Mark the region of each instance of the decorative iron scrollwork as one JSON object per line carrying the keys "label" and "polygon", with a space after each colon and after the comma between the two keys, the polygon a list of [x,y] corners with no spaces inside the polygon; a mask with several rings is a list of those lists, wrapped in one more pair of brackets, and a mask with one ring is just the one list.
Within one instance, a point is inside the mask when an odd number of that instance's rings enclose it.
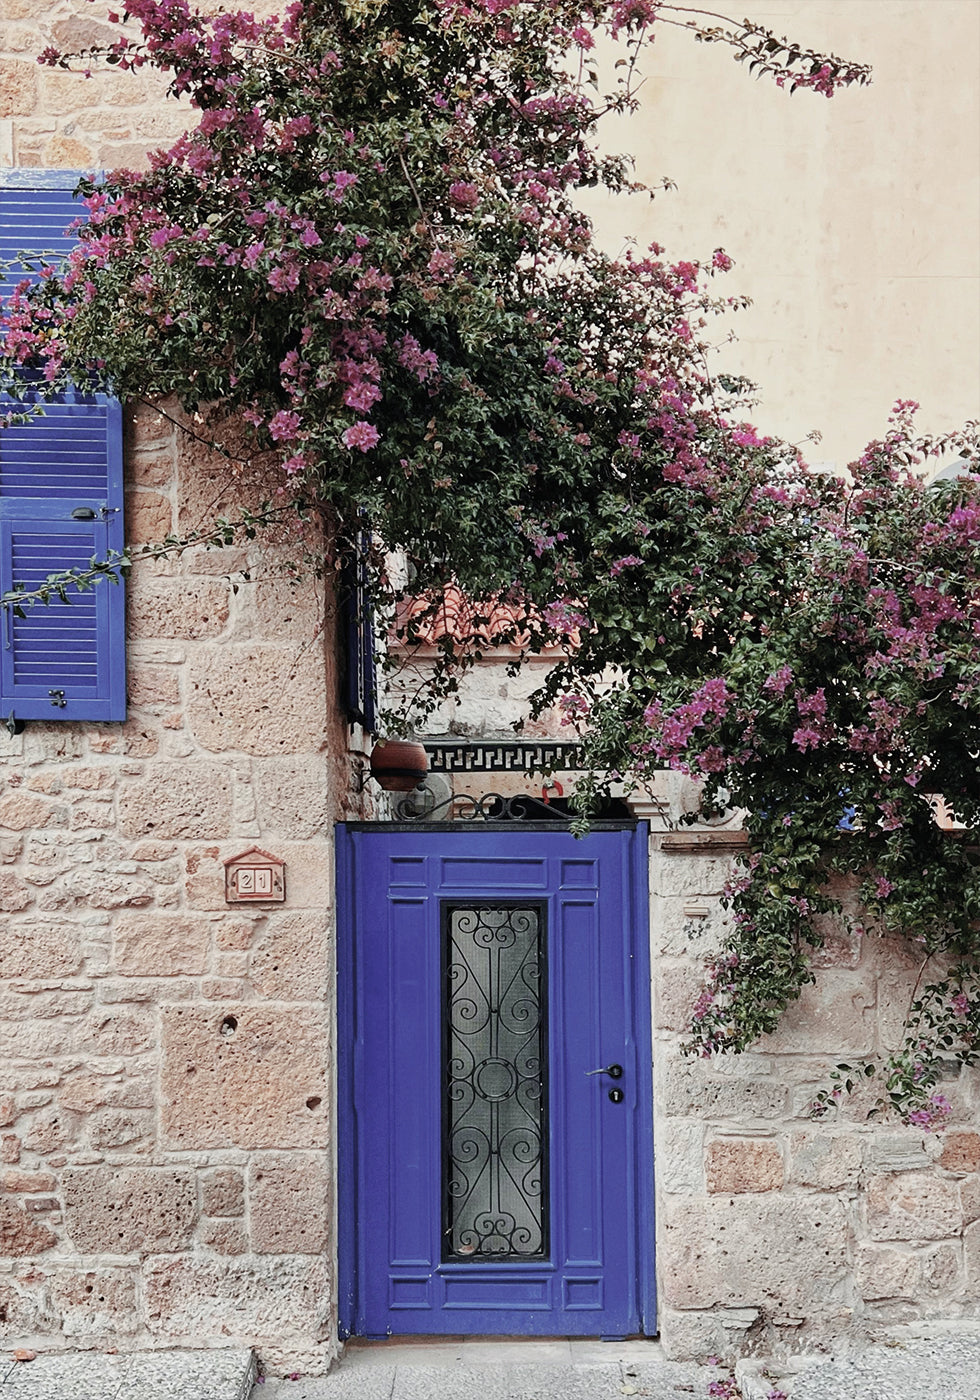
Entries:
{"label": "decorative iron scrollwork", "polygon": [[455,906],[445,908],[446,1008],[446,1104],[444,1136],[445,1259],[454,1261],[523,1260],[547,1257],[545,1037],[542,991],[544,968],[544,907]]}
{"label": "decorative iron scrollwork", "polygon": [[392,816],[395,821],[494,821],[527,822],[551,821],[567,824],[572,818],[566,804],[542,799],[529,794],[504,795],[492,792],[479,796],[464,794],[451,795],[439,802],[432,793],[422,787],[400,797],[392,804]]}

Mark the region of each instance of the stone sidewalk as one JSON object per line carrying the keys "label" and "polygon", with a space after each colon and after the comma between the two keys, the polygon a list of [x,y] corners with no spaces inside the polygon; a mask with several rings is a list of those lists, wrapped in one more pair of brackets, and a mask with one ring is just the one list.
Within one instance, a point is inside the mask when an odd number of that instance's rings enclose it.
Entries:
{"label": "stone sidewalk", "polygon": [[251,1352],[241,1348],[233,1350],[165,1352],[146,1352],[129,1355],[107,1355],[93,1351],[38,1354],[34,1359],[17,1362],[0,1352],[0,1400],[249,1400],[255,1375],[255,1362]]}
{"label": "stone sidewalk", "polygon": [[[20,1364],[0,1353],[0,1400],[458,1400],[652,1400],[709,1400],[709,1384],[728,1375],[722,1368],[666,1361],[656,1341],[605,1343],[571,1340],[523,1341],[470,1341],[443,1339],[433,1342],[363,1344],[350,1346],[340,1364],[326,1378],[257,1379],[253,1355],[244,1349],[194,1352],[158,1352],[116,1357],[94,1352],[46,1354]],[[820,1362],[814,1357],[779,1382],[793,1400],[980,1400],[980,1336],[952,1334],[939,1338],[869,1348],[849,1360]],[[742,1362],[737,1372],[743,1400],[765,1400],[771,1387],[758,1362]]]}
{"label": "stone sidewalk", "polygon": [[[624,1400],[709,1400],[708,1384],[731,1374],[723,1368],[666,1361],[657,1342],[504,1341],[482,1342],[440,1340],[432,1343],[385,1343],[352,1345],[328,1378],[259,1381],[252,1400]],[[911,1340],[904,1345],[871,1347],[849,1360],[825,1362],[812,1357],[783,1373],[779,1382],[792,1400],[980,1400],[980,1336],[953,1334],[929,1340]],[[739,1364],[737,1374],[743,1400],[766,1400],[773,1384],[757,1361]]]}

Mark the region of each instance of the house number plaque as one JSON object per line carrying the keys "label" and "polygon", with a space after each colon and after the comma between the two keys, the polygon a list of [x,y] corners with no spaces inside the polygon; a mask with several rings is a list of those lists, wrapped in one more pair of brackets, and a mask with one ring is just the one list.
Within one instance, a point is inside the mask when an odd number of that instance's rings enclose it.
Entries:
{"label": "house number plaque", "polygon": [[251,902],[283,902],[285,898],[285,863],[256,846],[240,855],[225,861],[225,898],[228,903]]}

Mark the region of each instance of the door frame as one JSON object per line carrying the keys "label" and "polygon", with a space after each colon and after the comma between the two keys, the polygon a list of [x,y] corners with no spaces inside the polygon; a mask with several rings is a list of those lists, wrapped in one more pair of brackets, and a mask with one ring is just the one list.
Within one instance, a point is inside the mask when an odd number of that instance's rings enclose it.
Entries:
{"label": "door frame", "polygon": [[[361,822],[337,823],[335,830],[337,941],[336,964],[337,994],[336,1112],[337,1136],[337,1178],[336,1201],[338,1335],[342,1340],[352,1336],[358,1301],[358,1180],[356,1154],[355,1051],[356,964],[354,953],[355,910],[353,834],[359,832],[430,834],[530,829],[568,836],[567,828],[552,823],[478,822]],[[657,1336],[653,1114],[653,1061],[649,916],[649,828],[646,822],[596,821],[593,830],[634,832],[624,889],[633,927],[632,1025],[637,1047],[637,1126],[634,1157],[628,1174],[632,1189],[637,1269],[636,1296],[642,1336]]]}

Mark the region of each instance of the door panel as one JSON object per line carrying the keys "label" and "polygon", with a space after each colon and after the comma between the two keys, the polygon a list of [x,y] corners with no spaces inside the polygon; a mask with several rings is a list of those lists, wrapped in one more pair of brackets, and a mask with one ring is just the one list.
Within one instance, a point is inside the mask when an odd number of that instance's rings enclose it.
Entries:
{"label": "door panel", "polygon": [[[367,1336],[400,1333],[623,1335],[653,1327],[648,1305],[652,1242],[645,1237],[651,1169],[643,833],[631,830],[596,831],[578,842],[565,832],[516,827],[409,829],[378,826],[342,828],[339,836],[342,1120],[341,1330]],[[536,1071],[535,1016],[541,1014],[543,1063]],[[621,1077],[593,1072],[621,1065]],[[540,982],[539,1011],[531,993]]]}

